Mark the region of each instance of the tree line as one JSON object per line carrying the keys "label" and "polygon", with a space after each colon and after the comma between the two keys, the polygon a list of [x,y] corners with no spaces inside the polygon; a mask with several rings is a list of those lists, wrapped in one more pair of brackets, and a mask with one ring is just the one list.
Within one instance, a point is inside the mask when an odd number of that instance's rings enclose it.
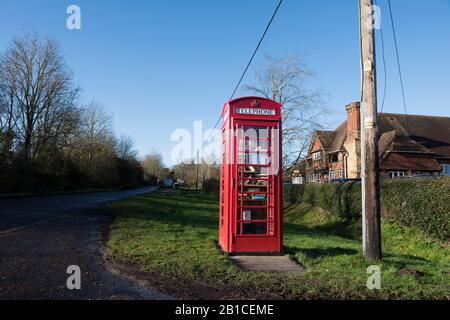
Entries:
{"label": "tree line", "polygon": [[126,136],[115,136],[112,125],[112,116],[98,103],[94,101],[86,105],[80,105],[80,87],[75,84],[73,73],[66,65],[57,43],[52,40],[26,35],[15,39],[7,50],[0,53],[0,192],[32,192],[94,188],[134,187],[145,183],[143,168],[138,160],[132,139]]}
{"label": "tree line", "polygon": [[[197,166],[188,161],[179,163],[171,170],[165,167],[160,154],[150,154],[139,162],[132,138],[125,136],[115,136],[112,126],[112,116],[98,103],[94,101],[86,105],[80,105],[80,87],[75,84],[73,73],[66,65],[58,45],[54,40],[25,35],[15,39],[9,48],[0,54],[0,192],[25,192],[114,187],[132,187],[148,183],[156,184],[172,172],[175,177],[184,180],[189,187],[195,184],[197,175]],[[266,65],[256,73],[257,84],[245,86],[247,91],[278,101],[283,105],[283,168],[288,171],[295,166],[306,153],[312,131],[324,127],[323,116],[328,111],[322,101],[323,93],[307,91],[304,84],[313,75],[303,62],[303,54],[277,58],[266,56]],[[205,161],[200,168],[199,178],[218,180],[218,168],[217,164],[207,165]]]}
{"label": "tree line", "polygon": [[142,164],[145,179],[153,184],[160,182],[170,175],[176,180],[180,180],[184,182],[184,187],[190,188],[194,188],[198,182],[198,187],[201,188],[205,187],[208,190],[217,187],[218,191],[219,173],[220,168],[218,163],[204,158],[199,165],[195,163],[194,159],[183,161],[181,161],[169,169],[164,164],[161,155],[157,153],[153,153],[144,157]]}

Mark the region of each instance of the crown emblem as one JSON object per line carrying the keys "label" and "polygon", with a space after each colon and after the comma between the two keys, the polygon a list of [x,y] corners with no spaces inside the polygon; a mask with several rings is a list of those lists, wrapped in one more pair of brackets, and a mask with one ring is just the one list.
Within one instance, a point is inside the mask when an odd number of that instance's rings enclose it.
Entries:
{"label": "crown emblem", "polygon": [[251,106],[254,108],[258,108],[260,105],[259,101],[257,101],[256,99],[252,101]]}

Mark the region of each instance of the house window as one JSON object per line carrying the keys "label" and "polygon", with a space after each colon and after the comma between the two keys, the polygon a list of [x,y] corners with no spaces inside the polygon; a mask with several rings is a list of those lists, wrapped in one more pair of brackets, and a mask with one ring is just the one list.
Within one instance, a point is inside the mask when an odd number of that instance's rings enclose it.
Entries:
{"label": "house window", "polygon": [[394,179],[394,178],[403,177],[405,176],[405,172],[403,171],[390,171],[388,172],[389,178]]}
{"label": "house window", "polygon": [[334,153],[330,155],[330,162],[338,162],[339,160],[338,153]]}
{"label": "house window", "polygon": [[314,182],[320,182],[322,178],[322,174],[320,173],[316,173],[318,174],[314,174]]}
{"label": "house window", "polygon": [[330,171],[330,180],[334,180],[343,178],[343,171],[341,168],[340,170]]}
{"label": "house window", "polygon": [[313,158],[313,160],[320,160],[322,159],[322,155],[321,151],[317,151],[319,152],[316,152],[312,154]]}
{"label": "house window", "polygon": [[450,164],[444,164],[440,166],[442,167],[441,175],[444,176],[450,176]]}
{"label": "house window", "polygon": [[331,171],[329,172],[330,180],[331,181],[336,179],[336,171]]}

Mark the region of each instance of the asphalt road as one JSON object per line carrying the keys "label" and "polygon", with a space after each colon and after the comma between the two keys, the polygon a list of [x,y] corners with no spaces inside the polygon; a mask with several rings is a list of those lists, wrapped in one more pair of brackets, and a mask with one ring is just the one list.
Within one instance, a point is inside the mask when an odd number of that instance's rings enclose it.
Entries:
{"label": "asphalt road", "polygon": [[103,203],[151,191],[152,187],[122,191],[89,193],[69,194],[42,196],[20,197],[0,199],[0,233],[4,233],[7,230],[19,228],[37,223],[41,223],[43,221],[89,208],[94,208]]}
{"label": "asphalt road", "polygon": [[[153,290],[144,288],[137,284],[117,276],[106,269],[101,258],[102,236],[112,218],[100,210],[98,205],[115,200],[152,191],[152,187],[134,190],[94,193],[27,197],[0,199],[0,299],[170,299],[171,297]],[[81,273],[81,289],[67,289],[67,278],[72,275],[65,272],[70,265],[79,266]]]}

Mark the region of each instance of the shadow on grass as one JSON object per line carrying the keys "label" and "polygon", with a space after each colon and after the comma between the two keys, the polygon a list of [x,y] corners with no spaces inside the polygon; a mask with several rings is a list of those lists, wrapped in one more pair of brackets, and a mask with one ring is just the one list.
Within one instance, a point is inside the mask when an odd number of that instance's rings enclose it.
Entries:
{"label": "shadow on grass", "polygon": [[[173,225],[179,225],[217,230],[218,226],[218,209],[213,206],[210,207],[197,197],[193,197],[187,200],[186,197],[180,196],[179,197],[171,196],[170,198],[160,194],[161,195],[146,197],[137,197],[133,199],[142,201],[141,205],[133,209],[121,212],[119,216],[146,221],[156,221],[159,223]],[[197,200],[195,201],[188,201],[190,200]]]}
{"label": "shadow on grass", "polygon": [[310,249],[312,248],[305,249],[294,247],[285,246],[285,252],[289,254],[293,254],[294,255],[302,253],[308,257],[313,259],[328,256],[328,257],[332,256],[349,255],[357,254],[359,252],[354,249],[343,248],[337,247],[322,248],[318,248]]}
{"label": "shadow on grass", "polygon": [[384,253],[383,258],[383,262],[384,262],[398,269],[408,268],[410,267],[419,268],[425,264],[429,265],[432,264],[437,264],[425,258],[424,258],[416,256],[401,254]]}
{"label": "shadow on grass", "polygon": [[330,233],[341,237],[346,239],[355,240],[361,240],[361,228],[354,225],[359,222],[351,219],[347,219],[327,224],[320,226],[314,228],[320,231]]}
{"label": "shadow on grass", "polygon": [[[349,248],[344,245],[341,247],[336,246],[336,243],[327,247],[322,246],[326,243],[322,241],[321,248],[305,248],[293,246],[285,246],[286,253],[294,255],[301,253],[313,259],[332,256],[335,257],[343,255],[353,255],[362,254],[360,250]],[[291,224],[285,224],[284,229],[287,235],[291,236],[300,235],[307,237],[305,238],[320,240],[330,236],[340,237],[343,240],[354,240],[356,245],[361,241],[358,239],[346,238],[340,235],[330,233],[320,228],[311,228],[303,225]],[[405,254],[399,254],[387,252],[383,254],[383,262],[395,268],[400,269],[411,267],[421,269],[419,268],[425,264],[434,263],[424,258]],[[339,238],[335,240],[339,243]]]}
{"label": "shadow on grass", "polygon": [[212,205],[218,205],[219,199],[218,197],[210,194],[204,194],[200,191],[196,194],[195,191],[187,190],[181,190],[177,192],[176,191],[172,192],[160,193],[155,197],[163,199],[164,198],[168,199],[169,198],[176,201],[187,202],[185,201],[193,200],[199,203],[208,203]]}
{"label": "shadow on grass", "polygon": [[315,228],[309,227],[304,225],[288,223],[284,223],[283,226],[285,235],[303,235],[312,238],[322,238],[332,236],[337,236],[339,235],[331,234],[329,232]]}
{"label": "shadow on grass", "polygon": [[[202,232],[216,232],[218,228],[218,211],[216,199],[191,192],[183,192],[181,193],[153,194],[149,196],[134,198],[137,200],[142,201],[141,205],[134,209],[124,211],[119,215],[144,221],[156,221],[163,224],[185,227],[192,227],[204,229]],[[313,227],[298,224],[288,223],[284,223],[284,229],[285,235],[292,237],[303,236],[313,239],[321,240],[328,237],[338,237],[335,241],[344,240],[354,240],[356,245],[359,238],[351,228],[350,226],[356,222],[350,221],[342,221],[321,226]],[[286,253],[294,255],[300,254],[304,254],[308,257],[315,259],[322,257],[335,257],[345,255],[355,255],[360,253],[359,250],[347,247],[343,243],[343,247],[339,247],[337,242],[335,242],[328,247],[312,248],[305,248],[290,246],[285,247]],[[384,262],[399,269],[407,267],[412,267],[416,268],[430,261],[421,257],[409,255],[386,253],[384,256]]]}

